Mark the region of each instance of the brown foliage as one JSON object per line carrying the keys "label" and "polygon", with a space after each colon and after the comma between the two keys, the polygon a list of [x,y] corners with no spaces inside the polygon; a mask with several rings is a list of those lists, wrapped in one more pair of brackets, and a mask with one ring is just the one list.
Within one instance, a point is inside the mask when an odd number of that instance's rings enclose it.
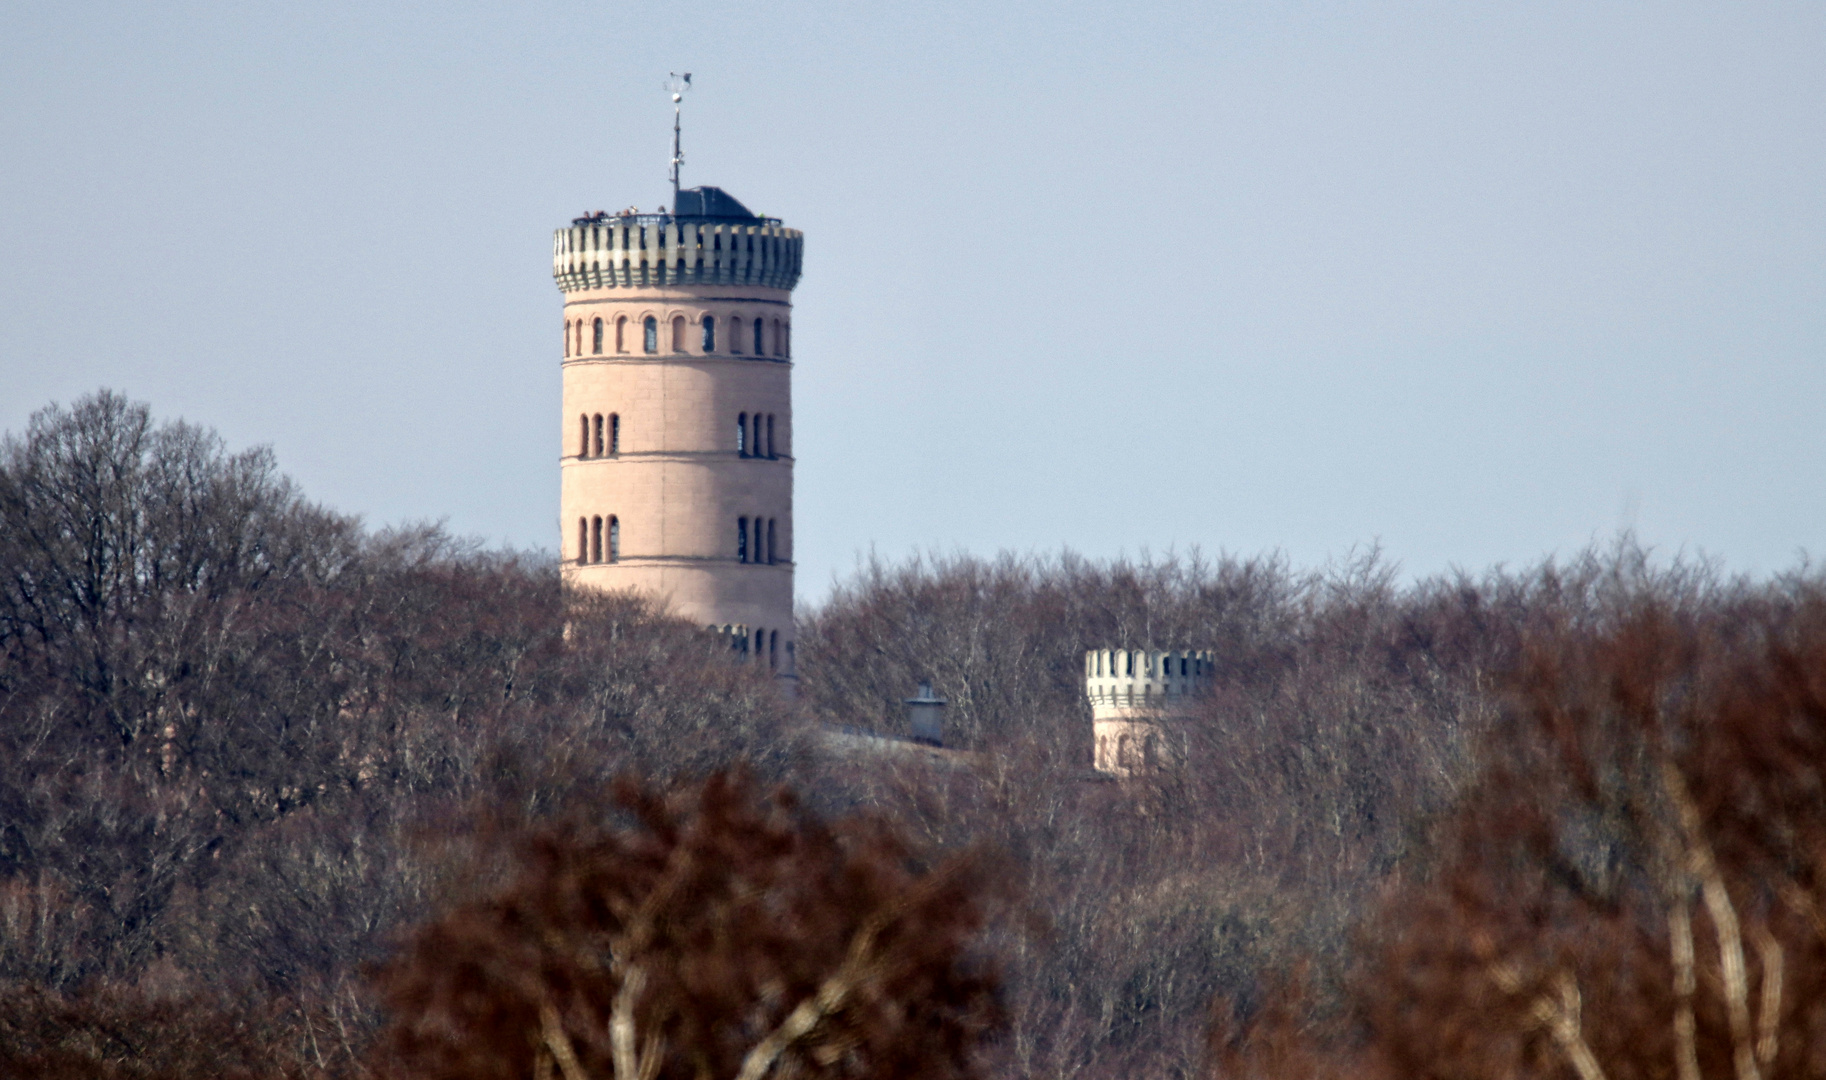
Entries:
{"label": "brown foliage", "polygon": [[1593,624],[1557,619],[1533,631],[1484,775],[1442,832],[1446,855],[1436,877],[1396,893],[1379,918],[1386,943],[1364,976],[1357,995],[1377,1054],[1406,1076],[1644,1078],[1813,1076],[1826,1062],[1826,942],[1820,874],[1826,863],[1826,596],[1804,584],[1786,595],[1737,593],[1683,606],[1676,595],[1643,595]]}
{"label": "brown foliage", "polygon": [[459,908],[419,931],[383,979],[392,1020],[384,1035],[390,1069],[401,1076],[514,1080],[530,1076],[597,1077],[962,1077],[976,1074],[976,1046],[999,1022],[994,976],[974,947],[989,913],[986,868],[978,859],[954,856],[928,868],[883,821],[858,817],[827,824],[782,795],[763,801],[745,776],[725,774],[666,796],[621,784],[616,799],[633,822],[617,829],[589,816],[539,828],[520,839],[523,869],[501,894]]}

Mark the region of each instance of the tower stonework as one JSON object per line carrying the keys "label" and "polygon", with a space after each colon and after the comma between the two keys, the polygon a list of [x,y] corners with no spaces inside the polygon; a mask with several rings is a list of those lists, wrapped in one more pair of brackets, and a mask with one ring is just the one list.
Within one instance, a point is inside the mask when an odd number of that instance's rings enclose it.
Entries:
{"label": "tower stonework", "polygon": [[1086,694],[1092,706],[1095,744],[1094,767],[1098,773],[1124,778],[1178,766],[1184,760],[1185,735],[1175,722],[1189,711],[1194,696],[1205,691],[1211,683],[1214,655],[1211,651],[1107,650],[1088,651],[1085,660]]}
{"label": "tower stonework", "polygon": [[578,218],[554,235],[554,277],[564,296],[561,541],[565,578],[576,587],[646,593],[680,616],[728,633],[734,646],[785,676],[794,670],[791,357],[791,293],[801,273],[802,233],[757,215],[719,189],[706,187],[680,192],[672,214],[599,214]]}

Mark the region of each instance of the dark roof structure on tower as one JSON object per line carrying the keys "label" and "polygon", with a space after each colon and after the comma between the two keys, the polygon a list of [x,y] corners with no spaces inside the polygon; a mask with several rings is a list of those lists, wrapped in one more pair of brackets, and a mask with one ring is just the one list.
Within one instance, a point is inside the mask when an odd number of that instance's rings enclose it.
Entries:
{"label": "dark roof structure on tower", "polygon": [[761,220],[759,216],[750,211],[734,197],[716,186],[701,186],[680,191],[672,213],[674,217],[750,222]]}

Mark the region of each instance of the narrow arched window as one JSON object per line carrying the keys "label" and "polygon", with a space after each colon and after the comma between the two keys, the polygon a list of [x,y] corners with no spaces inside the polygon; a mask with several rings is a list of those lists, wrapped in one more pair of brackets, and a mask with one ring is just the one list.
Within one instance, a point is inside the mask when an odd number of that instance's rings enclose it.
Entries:
{"label": "narrow arched window", "polygon": [[600,317],[593,320],[593,354],[599,355],[603,352],[604,342],[604,323]]}
{"label": "narrow arched window", "polygon": [[783,324],[783,333],[784,337],[782,353],[785,357],[790,358],[792,354],[791,341],[791,326],[790,319]]}
{"label": "narrow arched window", "polygon": [[620,554],[619,537],[619,522],[616,516],[608,517],[606,557],[609,562],[618,561]]}
{"label": "narrow arched window", "polygon": [[769,666],[770,670],[777,670],[778,664],[778,633],[776,629],[775,631],[770,631],[768,652],[769,658]]}
{"label": "narrow arched window", "polygon": [[745,319],[738,316],[731,319],[729,338],[730,349],[733,354],[740,354],[744,352],[743,339],[743,327]]}
{"label": "narrow arched window", "polygon": [[604,429],[603,418],[601,414],[596,414],[594,418],[594,434],[593,455],[600,457],[604,451]]}
{"label": "narrow arched window", "polygon": [[627,321],[626,316],[621,316],[616,319],[615,328],[615,349],[617,353],[623,353],[627,351],[625,340],[625,332]]}
{"label": "narrow arched window", "polygon": [[781,324],[780,320],[774,319],[772,329],[772,338],[771,342],[773,355],[777,356],[781,355],[782,349],[782,337]]}
{"label": "narrow arched window", "polygon": [[769,518],[767,522],[766,541],[767,561],[770,565],[779,561],[776,543],[776,519]]}
{"label": "narrow arched window", "polygon": [[682,353],[686,351],[686,318],[680,314],[672,319],[671,347],[673,352]]}
{"label": "narrow arched window", "polygon": [[591,518],[591,530],[590,563],[598,563],[602,562],[602,530],[603,522],[600,516]]}
{"label": "narrow arched window", "polygon": [[607,452],[610,456],[619,454],[619,414],[610,414],[608,418],[608,439]]}
{"label": "narrow arched window", "polygon": [[658,334],[658,323],[655,316],[647,316],[644,321],[644,351],[649,354],[655,354],[659,351]]}
{"label": "narrow arched window", "polygon": [[580,565],[588,562],[588,524],[587,519],[580,517],[578,521],[577,552],[577,561]]}
{"label": "narrow arched window", "polygon": [[571,355],[571,343],[572,325],[571,321],[566,320],[564,327],[564,357],[568,359]]}
{"label": "narrow arched window", "polygon": [[747,443],[747,413],[740,413],[738,417],[736,428],[736,448],[739,456],[744,457],[748,456]]}
{"label": "narrow arched window", "polygon": [[702,351],[707,354],[716,352],[716,321],[714,316],[706,315],[702,317]]}
{"label": "narrow arched window", "polygon": [[766,425],[766,438],[767,456],[771,459],[778,458],[775,441],[775,414],[768,414]]}
{"label": "narrow arched window", "polygon": [[752,331],[753,353],[757,356],[764,355],[763,341],[764,327],[763,319],[758,317],[754,319]]}
{"label": "narrow arched window", "polygon": [[590,418],[584,414],[580,419],[580,439],[578,455],[581,459],[589,456],[590,446]]}
{"label": "narrow arched window", "polygon": [[751,456],[759,457],[763,456],[764,446],[762,441],[763,419],[762,414],[754,414],[752,438],[750,442],[751,450]]}
{"label": "narrow arched window", "polygon": [[764,629],[757,628],[751,634],[752,646],[752,656],[755,662],[759,663],[763,656],[767,633]]}
{"label": "narrow arched window", "polygon": [[759,563],[767,562],[763,541],[764,537],[763,520],[758,517],[753,520],[753,544],[751,549],[753,553],[753,561]]}
{"label": "narrow arched window", "polygon": [[737,541],[737,556],[738,562],[746,563],[748,559],[748,519],[741,516],[738,520]]}

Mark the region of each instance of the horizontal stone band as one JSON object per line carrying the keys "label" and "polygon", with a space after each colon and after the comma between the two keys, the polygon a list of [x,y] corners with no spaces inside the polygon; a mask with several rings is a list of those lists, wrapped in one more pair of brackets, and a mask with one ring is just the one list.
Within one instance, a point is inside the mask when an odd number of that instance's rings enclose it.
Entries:
{"label": "horizontal stone band", "polygon": [[568,359],[561,362],[561,367],[595,364],[676,364],[711,365],[741,364],[748,365],[759,363],[777,364],[790,369],[792,361],[765,356],[673,353],[669,354],[615,354],[593,355]]}
{"label": "horizontal stone band", "polygon": [[658,451],[636,452],[621,451],[613,454],[585,457],[578,455],[563,455],[560,460],[566,463],[589,463],[623,461],[638,461],[647,463],[668,461],[693,462],[728,460],[762,463],[791,464],[794,459],[788,455],[778,455],[773,457],[742,456],[733,451]]}
{"label": "horizontal stone band", "polygon": [[736,565],[785,570],[791,570],[795,564],[784,560],[771,563],[743,562],[733,557],[717,556],[652,556],[622,555],[613,561],[585,564],[567,563],[565,569],[576,571],[605,569],[617,567]]}

